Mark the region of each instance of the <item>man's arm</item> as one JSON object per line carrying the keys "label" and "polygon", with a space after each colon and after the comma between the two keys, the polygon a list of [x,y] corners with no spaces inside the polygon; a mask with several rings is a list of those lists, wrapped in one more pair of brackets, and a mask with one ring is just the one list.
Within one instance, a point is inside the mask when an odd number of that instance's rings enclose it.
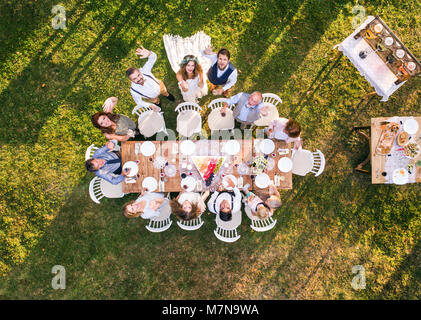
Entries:
{"label": "man's arm", "polygon": [[211,197],[207,204],[208,204],[208,208],[210,212],[215,213],[216,213],[214,209],[214,204],[217,197],[219,193],[220,192],[214,192],[211,196]]}
{"label": "man's arm", "polygon": [[97,158],[106,153],[109,151],[109,147],[108,149],[107,145],[105,145],[101,147],[96,150],[95,151],[92,157],[93,158]]}
{"label": "man's arm", "polygon": [[104,133],[105,138],[109,139],[110,140],[116,140],[121,142],[126,141],[129,139],[130,139],[131,136],[127,135],[120,135]]}
{"label": "man's arm", "polygon": [[233,188],[233,189],[235,196],[233,203],[232,213],[233,213],[237,212],[241,210],[241,204],[242,196],[240,191],[237,187]]}
{"label": "man's arm", "polygon": [[144,65],[140,70],[143,73],[150,74],[151,72],[151,70],[155,63],[157,59],[157,55],[154,52],[150,51],[149,51],[150,53],[147,61]]}
{"label": "man's arm", "polygon": [[227,83],[222,87],[223,91],[225,91],[229,89],[234,86],[234,85],[237,81],[237,77],[238,73],[236,68],[231,74],[228,79]]}
{"label": "man's arm", "polygon": [[121,174],[118,176],[114,176],[114,175],[109,173],[105,174],[100,173],[100,170],[99,170],[95,172],[96,175],[101,178],[114,185],[116,185],[120,183],[124,180],[124,176]]}
{"label": "man's arm", "polygon": [[211,64],[213,65],[217,60],[217,54],[213,52],[211,51],[213,50],[207,51],[208,49],[207,47],[206,49],[201,51],[201,54],[205,57],[211,60]]}
{"label": "man's arm", "polygon": [[223,109],[222,107],[221,111],[225,111],[227,108],[227,107],[232,105],[238,103],[239,100],[241,96],[242,92],[240,93],[239,93],[229,98],[224,104]]}

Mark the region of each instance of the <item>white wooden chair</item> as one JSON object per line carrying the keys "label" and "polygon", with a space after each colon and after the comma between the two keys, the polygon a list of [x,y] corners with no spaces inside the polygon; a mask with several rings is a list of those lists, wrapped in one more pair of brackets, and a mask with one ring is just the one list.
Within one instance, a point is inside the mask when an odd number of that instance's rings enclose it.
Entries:
{"label": "white wooden chair", "polygon": [[188,231],[193,231],[199,229],[204,223],[204,222],[201,218],[201,216],[198,217],[198,218],[186,221],[182,220],[177,221],[178,226],[182,229]]}
{"label": "white wooden chair", "polygon": [[122,192],[122,183],[114,185],[96,176],[91,180],[89,187],[89,193],[91,198],[94,202],[99,204],[101,199],[105,197],[108,198],[122,198],[126,194]]}
{"label": "white wooden chair", "polygon": [[264,106],[269,106],[269,112],[268,116],[262,117],[254,122],[253,126],[268,126],[270,122],[274,119],[279,117],[279,113],[277,107],[278,105],[282,103],[282,101],[280,97],[275,94],[271,93],[266,93],[262,94],[262,102]]}
{"label": "white wooden chair", "polygon": [[159,216],[154,218],[151,218],[148,225],[144,227],[151,232],[157,233],[165,231],[170,228],[172,224],[172,220],[170,218],[171,212],[171,208],[169,202],[170,198],[169,197],[170,194],[168,192],[166,199],[166,205],[161,208],[161,212]]}
{"label": "white wooden chair", "polygon": [[93,155],[98,148],[97,146],[96,148],[94,144],[91,144],[87,149],[85,153],[85,161],[93,157]]}
{"label": "white wooden chair", "polygon": [[[135,106],[133,110],[132,109],[132,114],[136,114],[139,118],[138,119],[138,123],[148,112],[152,112],[153,111],[149,106],[147,107],[139,106]],[[167,128],[166,130],[165,120],[163,114],[163,112],[159,112],[159,113],[161,116],[163,121],[163,125],[162,126],[158,131],[159,132],[163,132],[167,135],[168,135]]]}
{"label": "white wooden chair", "polygon": [[254,230],[258,232],[262,232],[267,231],[273,228],[276,224],[277,220],[273,220],[273,218],[269,217],[265,219],[260,219],[252,214],[249,206],[245,205],[245,211],[247,215],[251,221],[251,223],[250,227]]}
{"label": "white wooden chair", "polygon": [[[178,105],[175,109],[176,112],[178,112],[177,121],[177,131],[179,134],[188,138],[189,137],[196,133],[201,133],[202,129],[202,124],[201,113],[202,109],[197,103],[193,102],[185,102]],[[190,116],[198,120],[197,124],[193,124],[194,128],[185,124],[180,124],[180,121],[183,121],[183,116]]]}
{"label": "white wooden chair", "polygon": [[[219,112],[223,108],[224,104],[228,99],[224,98],[219,98],[212,100],[208,106],[211,110],[210,114],[208,116],[208,125],[211,131],[212,132],[218,130],[233,130],[235,125],[235,121],[233,115],[231,116],[233,117],[222,119],[225,121],[224,122],[221,127],[221,122],[217,120],[218,116],[217,112]],[[233,109],[234,109],[234,105],[230,105],[232,106],[228,106],[227,110],[232,113]]]}
{"label": "white wooden chair", "polygon": [[325,166],[325,158],[323,154],[320,150],[317,149],[315,152],[312,152],[313,160],[313,167],[311,171],[311,172],[315,174],[315,176],[319,176],[324,170]]}
{"label": "white wooden chair", "polygon": [[217,216],[216,221],[217,227],[214,231],[215,236],[220,240],[224,242],[228,242],[231,243],[237,241],[240,237],[240,236],[237,231],[238,226],[241,224],[241,209],[240,211],[233,213],[232,214],[232,220],[230,221],[222,221],[219,217],[219,213]]}
{"label": "white wooden chair", "polygon": [[91,180],[89,187],[89,194],[92,200],[96,203],[100,204],[100,198],[101,200],[104,196],[101,189],[101,181],[102,179],[96,176]]}
{"label": "white wooden chair", "polygon": [[314,152],[310,152],[309,150],[301,149],[293,152],[292,159],[293,164],[292,173],[297,175],[304,176],[308,173],[313,172],[315,176],[319,176],[324,170],[325,164],[325,159],[323,154],[319,149]]}

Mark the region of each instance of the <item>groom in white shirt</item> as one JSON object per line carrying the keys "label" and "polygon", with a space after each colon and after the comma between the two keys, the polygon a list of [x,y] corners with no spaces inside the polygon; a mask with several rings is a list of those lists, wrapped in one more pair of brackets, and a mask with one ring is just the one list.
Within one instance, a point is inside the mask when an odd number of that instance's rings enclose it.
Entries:
{"label": "groom in white shirt", "polygon": [[160,111],[160,101],[159,96],[163,95],[171,101],[175,101],[174,96],[168,92],[163,82],[155,77],[152,73],[151,70],[155,63],[157,58],[155,53],[142,47],[136,49],[136,54],[142,59],[148,57],[147,61],[143,67],[139,69],[132,67],[127,69],[126,74],[131,82],[131,86],[130,91],[134,100],[138,106],[150,107],[155,111]]}

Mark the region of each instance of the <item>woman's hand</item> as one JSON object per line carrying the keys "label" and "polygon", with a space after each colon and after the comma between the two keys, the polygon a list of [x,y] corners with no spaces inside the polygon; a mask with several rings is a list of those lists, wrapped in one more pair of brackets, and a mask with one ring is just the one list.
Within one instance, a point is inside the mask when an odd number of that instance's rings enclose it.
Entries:
{"label": "woman's hand", "polygon": [[183,79],[180,83],[180,85],[183,91],[186,92],[188,91],[188,87],[189,87],[187,82],[184,80]]}
{"label": "woman's hand", "polygon": [[102,107],[104,112],[108,113],[112,113],[113,110],[117,103],[118,99],[117,97],[110,97],[106,99]]}

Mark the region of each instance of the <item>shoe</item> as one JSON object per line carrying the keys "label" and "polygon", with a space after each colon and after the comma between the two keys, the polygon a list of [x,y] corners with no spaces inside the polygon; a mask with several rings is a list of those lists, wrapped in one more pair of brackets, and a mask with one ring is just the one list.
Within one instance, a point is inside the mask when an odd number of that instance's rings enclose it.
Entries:
{"label": "shoe", "polygon": [[175,101],[175,97],[170,93],[169,94],[166,98],[171,101]]}

